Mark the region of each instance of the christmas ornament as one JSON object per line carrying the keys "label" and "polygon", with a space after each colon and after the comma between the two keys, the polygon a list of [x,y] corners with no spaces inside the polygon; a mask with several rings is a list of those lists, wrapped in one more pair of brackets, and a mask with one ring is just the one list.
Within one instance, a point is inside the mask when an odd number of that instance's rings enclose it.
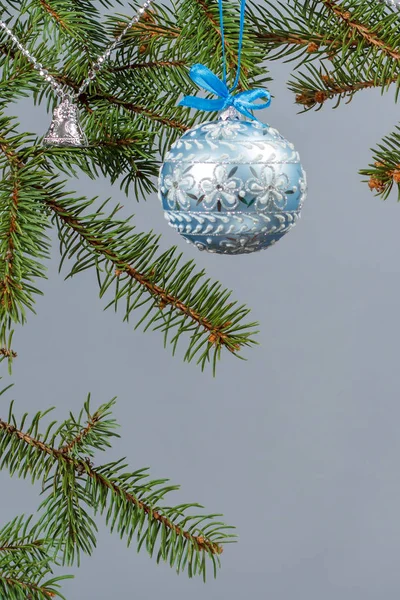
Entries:
{"label": "christmas ornament", "polygon": [[103,54],[97,58],[84,81],[77,92],[70,90],[66,91],[64,86],[60,84],[24,46],[4,22],[0,20],[0,26],[21,52],[39,73],[42,78],[50,85],[62,102],[54,109],[52,122],[44,140],[44,145],[74,147],[83,147],[88,145],[86,137],[82,130],[79,120],[77,102],[80,95],[85,92],[91,82],[94,81],[121,40],[132,26],[137,23],[151,4],[153,0],[145,0],[143,5],[117,38],[111,43]]}
{"label": "christmas ornament", "polygon": [[52,146],[67,146],[80,147],[89,145],[80,125],[77,107],[69,98],[64,98],[59,106],[54,109],[52,122],[50,126],[49,130],[44,139],[44,144]]}
{"label": "christmas ornament", "polygon": [[[218,120],[198,125],[186,132],[170,149],[160,170],[159,194],[167,221],[190,243],[207,252],[231,255],[256,252],[272,245],[293,227],[299,217],[307,190],[306,175],[294,146],[270,126],[261,123],[249,112],[269,106],[271,99],[269,92],[260,88],[233,94],[239,80],[241,51],[244,23],[245,0],[242,0],[240,25],[238,70],[233,88],[229,89],[226,83],[225,57],[223,56],[223,81],[202,64],[194,65],[189,72],[192,80],[205,90],[216,95],[219,99],[206,99],[188,96],[179,104],[207,111],[220,111]],[[222,46],[224,47],[222,0],[219,0]],[[267,99],[262,105],[255,102],[260,99]],[[252,119],[247,122],[241,115]]]}
{"label": "christmas ornament", "polygon": [[281,238],[297,222],[306,193],[306,175],[300,163],[299,156],[292,145],[274,129],[257,121],[246,121],[239,118],[239,113],[230,109],[221,113],[219,120],[199,125],[188,131],[172,146],[161,169],[159,188],[166,219],[186,240],[192,243],[200,250],[224,254],[250,253],[269,247]]}

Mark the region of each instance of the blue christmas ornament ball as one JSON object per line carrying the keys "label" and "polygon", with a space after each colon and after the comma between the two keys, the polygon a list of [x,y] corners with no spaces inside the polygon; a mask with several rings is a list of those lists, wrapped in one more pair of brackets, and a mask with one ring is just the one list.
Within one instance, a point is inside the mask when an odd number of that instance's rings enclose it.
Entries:
{"label": "blue christmas ornament ball", "polygon": [[170,149],[160,170],[159,185],[159,195],[168,223],[186,239],[200,250],[222,254],[234,254],[250,253],[265,249],[274,244],[294,226],[299,216],[307,192],[306,175],[301,165],[298,152],[277,130],[256,121],[242,120],[235,109],[229,109],[220,115],[218,120],[198,125],[186,132]]}

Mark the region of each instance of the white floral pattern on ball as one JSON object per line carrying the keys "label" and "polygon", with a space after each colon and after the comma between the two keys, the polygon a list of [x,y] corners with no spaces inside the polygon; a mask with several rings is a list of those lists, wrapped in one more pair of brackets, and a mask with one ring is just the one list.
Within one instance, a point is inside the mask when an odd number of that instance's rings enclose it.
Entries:
{"label": "white floral pattern on ball", "polygon": [[207,124],[203,127],[203,131],[207,132],[205,137],[207,141],[222,140],[228,140],[230,141],[236,138],[239,133],[244,131],[244,129],[240,122],[241,121],[222,121],[222,120],[215,123],[211,123]]}
{"label": "white floral pattern on ball", "polygon": [[180,166],[176,166],[171,174],[166,176],[164,179],[164,187],[165,187],[168,205],[171,209],[175,209],[178,206],[187,209],[190,205],[190,198],[187,194],[194,186],[195,182],[193,176],[185,173]]}
{"label": "white floral pattern on ball", "polygon": [[207,178],[200,180],[200,188],[203,193],[199,200],[208,209],[221,208],[221,206],[229,210],[236,208],[239,202],[239,196],[244,195],[243,186],[243,180],[233,177],[237,170],[237,167],[232,168],[229,173],[225,165],[217,165],[214,169],[212,179]]}
{"label": "white floral pattern on ball", "polygon": [[[256,236],[252,237],[244,237],[237,239],[227,239],[222,241],[221,244],[222,248],[224,248],[231,254],[243,254],[252,253],[259,250],[260,246],[260,236]],[[270,242],[270,246],[276,242],[274,241]]]}
{"label": "white floral pattern on ball", "polygon": [[256,208],[259,210],[270,210],[274,207],[281,210],[285,208],[287,201],[286,193],[293,193],[294,189],[289,189],[289,177],[284,173],[276,173],[273,167],[266,165],[261,170],[260,176],[253,167],[249,167],[254,177],[246,182],[246,190],[256,197]]}

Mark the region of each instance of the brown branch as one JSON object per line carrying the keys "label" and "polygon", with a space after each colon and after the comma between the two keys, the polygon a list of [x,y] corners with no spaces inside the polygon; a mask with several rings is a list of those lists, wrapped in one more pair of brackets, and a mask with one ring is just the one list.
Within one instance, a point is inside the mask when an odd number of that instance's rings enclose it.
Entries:
{"label": "brown branch", "polygon": [[114,73],[119,72],[130,70],[142,69],[153,68],[172,68],[179,67],[187,65],[187,61],[179,60],[174,61],[153,61],[138,63],[134,63],[126,65],[119,66],[111,68],[110,71]]}
{"label": "brown branch", "polygon": [[[322,104],[327,100],[339,95],[353,94],[360,90],[383,86],[380,84],[379,85],[373,80],[354,83],[356,84],[339,85],[326,75],[322,75],[321,78],[329,85],[329,89],[311,90],[307,90],[301,94],[297,94],[295,100],[297,104],[303,105],[309,108],[317,104]],[[384,83],[385,86],[394,83],[398,80],[398,76],[389,79],[389,80]]]}
{"label": "brown branch", "polygon": [[10,164],[13,171],[12,176],[13,181],[11,202],[10,221],[8,230],[5,235],[6,241],[6,249],[4,259],[6,266],[3,278],[0,281],[0,303],[9,310],[12,305],[12,297],[11,288],[21,284],[15,284],[12,274],[15,257],[15,249],[13,237],[18,228],[17,224],[17,220],[19,197],[19,181],[17,177],[14,177],[14,171],[13,167],[18,170],[22,168],[22,164],[10,149],[4,139],[0,141],[0,149],[6,156]]}
{"label": "brown branch", "polygon": [[0,52],[4,55],[11,57],[14,61],[15,60],[16,54],[16,52],[12,43],[8,43],[10,44],[1,44],[0,47]]}
{"label": "brown branch", "polygon": [[[135,33],[144,34],[141,36],[147,40],[153,38],[158,39],[162,37],[167,38],[178,38],[181,34],[181,30],[176,27],[173,29],[167,29],[155,22],[150,12],[143,15],[140,21],[131,27],[129,31]],[[119,28],[116,32],[116,36],[124,30],[127,24],[126,22],[119,22]]]}
{"label": "brown branch", "polygon": [[157,511],[153,511],[152,508],[118,485],[114,482],[107,479],[99,473],[87,462],[81,460],[77,460],[67,455],[60,449],[56,449],[33,437],[19,430],[14,426],[0,419],[0,429],[24,442],[28,445],[35,448],[59,461],[63,461],[73,467],[75,471],[81,471],[100,485],[111,490],[120,497],[124,497],[126,501],[143,511],[152,518],[159,522],[172,531],[188,540],[195,542],[200,550],[210,551],[214,554],[221,554],[223,551],[223,547],[206,539],[202,536],[195,536],[182,529]]}
{"label": "brown branch", "polygon": [[[256,39],[263,42],[270,43],[275,46],[283,45],[288,46],[307,46],[307,52],[311,53],[320,51],[322,46],[326,50],[327,50],[330,56],[336,51],[342,51],[343,44],[333,39],[326,39],[323,35],[315,34],[311,34],[307,37],[303,37],[298,34],[281,31],[278,32],[268,31],[267,32],[257,33],[255,35]],[[357,48],[357,42],[352,42],[347,46],[350,48]]]}
{"label": "brown branch", "polygon": [[[116,139],[100,140],[94,143],[93,146],[96,147],[118,147],[124,146],[128,147],[138,142],[138,140],[136,139],[126,138],[122,138],[120,139]],[[106,137],[111,138],[110,134]]]}
{"label": "brown branch", "polygon": [[55,594],[46,588],[30,583],[26,583],[15,579],[4,577],[6,578],[2,578],[0,574],[0,576],[7,585],[12,586],[20,586],[28,592],[28,597],[27,595],[28,600],[32,599],[32,595],[29,592],[41,593],[49,598],[55,598],[57,594]]}
{"label": "brown branch", "polygon": [[379,37],[377,33],[370,30],[367,26],[352,19],[352,15],[350,11],[343,9],[342,6],[337,5],[336,0],[321,0],[324,5],[340,20],[347,24],[351,29],[371,45],[377,47],[388,56],[396,60],[400,60],[400,52],[389,46],[381,39]]}
{"label": "brown branch", "polygon": [[1,348],[0,349],[0,355],[1,355],[8,358],[15,358],[18,356],[16,352],[11,349],[10,349],[3,347]]}
{"label": "brown branch", "polygon": [[47,206],[69,227],[79,234],[81,238],[97,252],[116,265],[116,277],[124,273],[144,287],[153,297],[157,298],[160,307],[171,306],[182,313],[188,316],[210,333],[209,342],[217,346],[224,345],[232,354],[241,348],[237,343],[234,347],[228,343],[228,334],[224,333],[223,329],[229,327],[231,323],[226,323],[218,327],[214,326],[212,322],[195,311],[181,301],[179,299],[151,281],[151,275],[146,275],[138,271],[131,265],[125,262],[110,248],[110,244],[106,241],[99,239],[89,232],[84,225],[64,208],[52,199],[45,199]]}
{"label": "brown branch", "polygon": [[[115,96],[103,94],[103,95],[90,96],[90,100],[96,100],[103,99],[116,106],[119,106],[131,112],[138,114],[142,114],[152,120],[180,131],[185,132],[190,128],[179,121],[165,117],[156,112],[149,109],[143,106],[122,100]],[[85,102],[85,96],[82,100],[83,102]]]}
{"label": "brown branch", "polygon": [[101,417],[97,411],[94,415],[89,417],[87,424],[80,432],[76,437],[67,444],[59,448],[62,453],[67,454],[76,446],[86,437],[88,436],[91,431],[96,425],[100,421]]}
{"label": "brown branch", "polygon": [[255,36],[257,40],[278,45],[292,45],[307,46],[311,43],[316,43],[319,47],[321,44],[328,45],[334,41],[325,40],[324,36],[316,34],[311,35],[307,37],[303,37],[297,34],[282,31],[282,32],[267,31],[260,33],[256,32]]}
{"label": "brown branch", "polygon": [[19,169],[23,167],[23,163],[19,159],[17,155],[11,150],[7,142],[8,141],[4,139],[0,139],[0,149],[7,158],[11,166],[15,166]]}
{"label": "brown branch", "polygon": [[38,540],[31,542],[27,543],[23,543],[19,545],[15,545],[13,544],[7,545],[0,547],[0,552],[14,551],[18,551],[24,548],[31,548],[32,546],[41,547],[43,546],[43,542],[42,542]]}
{"label": "brown branch", "polygon": [[[142,15],[141,20],[131,27],[130,31],[134,33],[138,33],[139,41],[138,51],[140,55],[147,52],[149,48],[149,44],[152,39],[161,40],[159,39],[178,38],[182,31],[176,27],[168,29],[157,23],[154,16],[154,12],[150,9]],[[115,33],[116,37],[122,33],[126,26],[126,22],[119,22],[119,30]]]}
{"label": "brown branch", "polygon": [[46,12],[52,16],[57,22],[61,27],[67,31],[69,31],[69,27],[67,25],[56,11],[56,10],[51,7],[49,3],[44,0],[39,0],[40,4]]}
{"label": "brown branch", "polygon": [[219,24],[217,21],[214,17],[212,13],[209,9],[205,1],[203,0],[196,0],[197,4],[201,7],[204,12],[204,13],[211,23],[215,31],[216,31],[222,38]]}

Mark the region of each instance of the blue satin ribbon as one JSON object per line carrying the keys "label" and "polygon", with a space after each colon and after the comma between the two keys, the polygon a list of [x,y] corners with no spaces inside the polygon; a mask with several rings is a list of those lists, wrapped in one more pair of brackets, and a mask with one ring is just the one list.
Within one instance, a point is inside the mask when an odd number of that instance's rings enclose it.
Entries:
{"label": "blue satin ribbon", "polygon": [[[220,79],[207,67],[201,64],[196,64],[191,67],[189,74],[194,83],[205,90],[219,96],[219,99],[206,99],[193,96],[185,96],[178,105],[194,108],[198,110],[213,112],[223,110],[231,106],[233,106],[237,111],[253,120],[257,120],[248,110],[258,110],[263,109],[269,106],[271,102],[271,96],[268,91],[260,88],[240,92],[234,95],[225,82]],[[255,101],[261,99],[267,100],[261,104]]]}
{"label": "blue satin ribbon", "polygon": [[[185,106],[204,111],[220,111],[232,106],[239,112],[244,115],[253,120],[258,120],[248,111],[264,109],[269,106],[271,102],[271,96],[268,91],[260,88],[241,92],[237,94],[232,94],[239,82],[241,67],[241,59],[244,30],[246,0],[241,0],[240,15],[239,45],[238,52],[238,64],[237,71],[233,87],[229,89],[227,84],[226,69],[225,43],[223,17],[223,0],[218,0],[219,6],[220,28],[221,32],[222,50],[223,80],[219,79],[207,66],[198,63],[192,66],[189,73],[192,81],[205,90],[214,94],[220,99],[205,99],[192,96],[185,96],[179,103],[180,106]],[[260,99],[264,99],[267,101],[260,103],[255,102]]]}

